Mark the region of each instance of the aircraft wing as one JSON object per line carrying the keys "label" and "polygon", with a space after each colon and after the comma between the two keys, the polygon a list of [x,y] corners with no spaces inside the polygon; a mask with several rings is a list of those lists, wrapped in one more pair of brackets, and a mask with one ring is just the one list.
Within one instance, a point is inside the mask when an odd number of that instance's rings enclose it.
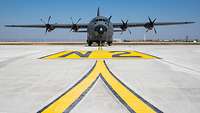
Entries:
{"label": "aircraft wing", "polygon": [[[31,28],[45,28],[48,26],[44,24],[39,24],[37,25],[4,25],[7,27],[16,27]],[[73,27],[75,25],[72,24],[49,24],[51,27],[56,29],[57,28],[69,28],[69,29]],[[87,28],[87,25],[89,24],[76,24],[77,27],[80,28]]]}
{"label": "aircraft wing", "polygon": [[[157,26],[163,26],[176,25],[187,24],[191,24],[195,22],[155,22],[154,25]],[[146,27],[144,26],[150,23],[127,23],[127,27]],[[123,27],[124,24],[122,23],[113,23],[113,27],[115,28],[119,28]]]}

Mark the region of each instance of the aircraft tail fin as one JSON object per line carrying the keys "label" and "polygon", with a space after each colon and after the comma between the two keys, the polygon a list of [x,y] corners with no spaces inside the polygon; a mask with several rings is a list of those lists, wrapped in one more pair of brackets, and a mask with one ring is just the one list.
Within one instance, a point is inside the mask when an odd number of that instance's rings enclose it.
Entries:
{"label": "aircraft tail fin", "polygon": [[98,16],[100,16],[100,8],[98,6],[97,15]]}

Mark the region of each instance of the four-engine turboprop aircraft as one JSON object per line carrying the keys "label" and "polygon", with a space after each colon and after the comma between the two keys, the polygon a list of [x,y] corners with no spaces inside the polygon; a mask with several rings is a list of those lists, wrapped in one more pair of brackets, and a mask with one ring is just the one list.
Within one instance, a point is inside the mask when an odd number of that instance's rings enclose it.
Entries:
{"label": "four-engine turboprop aircraft", "polygon": [[37,28],[44,28],[46,29],[46,33],[49,32],[50,32],[57,28],[71,29],[71,31],[76,32],[87,32],[87,43],[90,47],[94,41],[95,42],[99,45],[97,46],[99,46],[105,43],[107,43],[110,47],[111,43],[112,45],[113,39],[112,37],[114,32],[121,32],[121,33],[127,30],[128,30],[130,34],[132,32],[127,28],[132,27],[144,27],[148,30],[146,32],[151,31],[149,30],[154,30],[155,33],[157,33],[155,26],[177,25],[184,24],[190,24],[195,22],[156,22],[156,19],[152,20],[149,17],[149,22],[145,23],[128,23],[128,19],[127,21],[121,20],[121,23],[112,23],[111,20],[112,16],[108,17],[102,16],[100,14],[99,7],[97,11],[97,16],[90,21],[89,23],[79,24],[79,20],[80,22],[81,18],[75,23],[74,22],[72,18],[71,17],[72,23],[73,24],[50,24],[51,16],[49,16],[47,23],[41,19],[42,23],[44,23],[45,24],[35,25],[4,25],[7,27],[18,27]]}

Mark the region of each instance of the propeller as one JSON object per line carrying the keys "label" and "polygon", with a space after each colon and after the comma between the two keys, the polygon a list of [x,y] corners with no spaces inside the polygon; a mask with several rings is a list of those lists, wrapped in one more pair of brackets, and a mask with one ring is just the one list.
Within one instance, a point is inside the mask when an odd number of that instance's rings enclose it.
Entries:
{"label": "propeller", "polygon": [[108,27],[110,24],[111,20],[112,16],[111,15],[108,19]]}
{"label": "propeller", "polygon": [[50,16],[49,15],[47,22],[47,24],[41,17],[40,21],[45,25],[46,31],[45,29],[45,34],[47,34],[47,32],[50,32],[55,29],[50,23],[52,17]]}
{"label": "propeller", "polygon": [[156,18],[152,21],[153,20],[149,17],[148,16],[149,22],[144,25],[145,29],[146,27],[147,29],[146,33],[147,32],[151,30],[154,30],[155,34],[157,34],[157,30],[155,28],[155,23],[157,19]]}
{"label": "propeller", "polygon": [[122,24],[122,26],[120,27],[122,30],[121,34],[124,34],[122,33],[128,29],[128,32],[131,34],[131,30],[129,29],[128,28],[128,20],[126,20],[126,22],[123,20],[121,20]]}
{"label": "propeller", "polygon": [[73,31],[77,32],[79,28],[77,25],[81,20],[81,19],[80,17],[76,23],[75,23],[73,18],[71,16],[70,20],[71,18],[72,26],[70,31],[72,32]]}

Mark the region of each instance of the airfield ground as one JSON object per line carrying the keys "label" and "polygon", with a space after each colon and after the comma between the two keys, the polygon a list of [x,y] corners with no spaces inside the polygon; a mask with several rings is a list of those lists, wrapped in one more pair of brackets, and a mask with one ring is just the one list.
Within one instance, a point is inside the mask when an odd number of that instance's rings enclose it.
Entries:
{"label": "airfield ground", "polygon": [[[0,113],[25,113],[46,112],[59,113],[65,107],[65,112],[78,113],[116,113],[143,112],[147,113],[147,111],[152,112],[177,113],[199,113],[200,109],[200,45],[116,45],[109,47],[103,47],[103,54],[110,55],[109,51],[123,51],[142,52],[140,53],[131,53],[134,57],[109,58],[105,59],[96,54],[97,59],[87,57],[87,55],[79,59],[77,55],[74,54],[70,57],[66,58],[67,50],[85,50],[82,52],[94,51],[98,52],[96,47],[87,47],[83,45],[0,45]],[[66,52],[58,54],[53,53]]]}

